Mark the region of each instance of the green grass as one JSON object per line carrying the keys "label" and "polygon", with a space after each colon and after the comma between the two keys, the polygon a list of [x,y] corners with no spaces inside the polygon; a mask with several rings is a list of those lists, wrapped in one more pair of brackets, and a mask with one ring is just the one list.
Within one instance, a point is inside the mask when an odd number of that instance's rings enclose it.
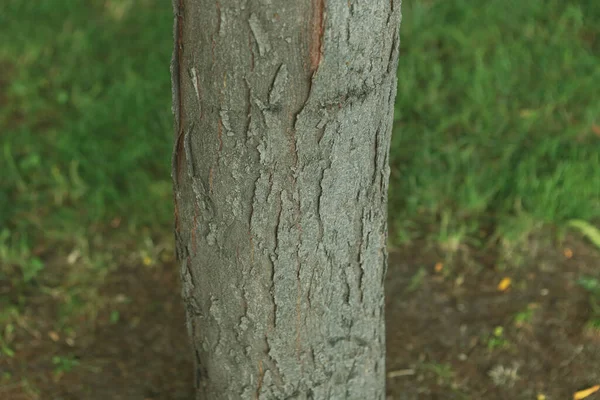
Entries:
{"label": "green grass", "polygon": [[[173,240],[170,232],[172,209],[170,162],[172,130],[169,64],[172,44],[172,12],[170,2],[154,0],[94,0],[82,2],[71,0],[42,0],[38,1],[4,0],[0,4],[0,82],[0,311],[0,328],[25,320],[34,297],[53,305],[53,314],[38,315],[39,319],[50,318],[53,329],[64,334],[81,322],[80,316],[93,320],[105,302],[98,290],[106,273],[122,264],[123,254],[132,262],[139,262],[152,244],[150,238],[159,236]],[[11,337],[0,334],[0,355],[11,352]]]}
{"label": "green grass", "polygon": [[588,293],[589,297],[589,312],[590,314],[588,319],[587,326],[590,331],[595,333],[596,335],[600,334],[600,280],[595,277],[581,277],[578,281],[579,285],[585,289]]}
{"label": "green grass", "polygon": [[592,131],[600,123],[600,3],[587,1],[543,1],[491,0],[474,7],[473,2],[465,0],[441,1],[403,1],[403,18],[395,131],[391,153],[392,168],[390,206],[396,240],[427,234],[439,240],[475,241],[481,229],[513,242],[537,227],[550,225],[563,226],[570,218],[596,222],[600,217],[600,137]]}
{"label": "green grass", "polygon": [[[573,219],[595,224],[600,220],[600,136],[593,131],[600,125],[600,1],[490,0],[478,4],[465,0],[404,0],[398,92],[391,160],[390,218],[393,244],[421,236],[456,247],[464,243],[475,244],[493,238],[515,242],[539,227],[564,226]],[[169,66],[172,42],[171,2],[155,0],[40,0],[36,1],[2,0],[0,8],[0,48],[0,266],[0,282],[7,279],[25,290],[46,267],[43,253],[80,254],[76,259],[92,265],[73,281],[93,282],[87,272],[109,267],[114,260],[100,255],[122,245],[119,239],[127,235],[137,247],[124,250],[148,252],[150,235],[171,239],[172,199],[169,172],[172,132]],[[64,304],[81,303],[80,293],[70,292]]]}
{"label": "green grass", "polygon": [[36,1],[4,0],[0,6],[0,35],[5,39],[0,46],[1,115],[2,147],[0,151],[0,168],[4,177],[0,182],[0,226],[4,232],[3,239],[12,249],[24,242],[32,246],[41,240],[68,239],[74,232],[78,235],[86,234],[95,224],[107,224],[112,218],[120,217],[136,229],[142,226],[166,227],[171,214],[170,178],[168,170],[172,135],[169,65],[172,29],[171,6],[158,1]]}

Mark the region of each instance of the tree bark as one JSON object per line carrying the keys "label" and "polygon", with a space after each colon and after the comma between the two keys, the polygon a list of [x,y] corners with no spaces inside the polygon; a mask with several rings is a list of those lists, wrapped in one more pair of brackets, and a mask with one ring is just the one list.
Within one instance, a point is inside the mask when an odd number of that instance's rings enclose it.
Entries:
{"label": "tree bark", "polygon": [[176,139],[172,156],[175,204],[175,234],[189,334],[196,355],[197,399],[381,399],[385,398],[384,278],[386,267],[388,160],[396,85],[400,0],[175,0],[175,46],[172,71]]}

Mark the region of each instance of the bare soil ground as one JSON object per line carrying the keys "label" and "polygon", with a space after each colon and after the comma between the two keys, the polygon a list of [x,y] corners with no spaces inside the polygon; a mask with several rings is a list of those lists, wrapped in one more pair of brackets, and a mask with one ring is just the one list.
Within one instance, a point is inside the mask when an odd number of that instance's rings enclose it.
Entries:
{"label": "bare soil ground", "polygon": [[[575,281],[582,275],[598,276],[599,252],[579,240],[569,239],[562,248],[544,247],[518,268],[499,269],[489,255],[459,251],[451,262],[445,262],[441,252],[416,245],[391,252],[387,284],[388,398],[401,400],[424,399],[570,399],[575,391],[600,383],[600,333],[585,328],[591,312],[588,295]],[[29,332],[13,338],[15,357],[0,357],[0,399],[67,399],[180,400],[193,398],[192,368],[179,292],[177,268],[172,263],[155,267],[125,266],[108,277],[102,291],[109,298],[130,298],[118,305],[119,319],[113,318],[114,308],[100,313],[92,324],[82,319],[75,341],[49,334],[56,311],[55,305],[46,302],[28,310],[29,317],[35,317],[35,326],[28,325]],[[77,365],[60,370],[55,354],[71,354]],[[506,290],[498,290],[499,281],[508,277],[512,283]]]}
{"label": "bare soil ground", "polygon": [[[463,262],[457,261],[452,271],[445,278],[443,271],[435,272],[436,254],[415,247],[392,254],[387,284],[387,340],[388,394],[391,399],[572,399],[575,392],[600,383],[600,332],[585,327],[591,312],[588,294],[575,282],[581,275],[598,276],[599,253],[595,249],[577,240],[568,240],[563,248],[541,247],[535,257],[525,261],[521,267],[500,271],[484,257],[467,256]],[[407,290],[415,278],[415,270],[422,265],[427,273],[413,292]],[[508,276],[513,284],[505,291],[498,290],[498,284]],[[598,393],[589,399],[599,398]]]}

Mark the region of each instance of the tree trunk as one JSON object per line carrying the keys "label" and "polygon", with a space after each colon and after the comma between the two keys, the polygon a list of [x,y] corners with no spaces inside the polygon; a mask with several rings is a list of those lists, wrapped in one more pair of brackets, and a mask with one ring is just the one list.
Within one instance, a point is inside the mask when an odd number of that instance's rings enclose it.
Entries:
{"label": "tree trunk", "polygon": [[173,158],[177,255],[181,265],[182,291],[186,307],[188,328],[196,358],[197,399],[384,399],[385,393],[384,278],[386,267],[388,160],[396,85],[400,0],[175,0],[175,48],[172,69],[176,135]]}

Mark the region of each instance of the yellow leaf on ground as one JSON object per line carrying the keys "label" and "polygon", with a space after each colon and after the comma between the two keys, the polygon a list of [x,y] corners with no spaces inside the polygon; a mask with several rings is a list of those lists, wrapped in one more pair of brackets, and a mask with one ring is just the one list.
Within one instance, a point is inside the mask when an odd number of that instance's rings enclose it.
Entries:
{"label": "yellow leaf on ground", "polygon": [[438,273],[442,271],[443,267],[443,263],[439,262],[436,263],[434,268],[435,272],[439,272]]}
{"label": "yellow leaf on ground", "polygon": [[573,396],[573,400],[579,400],[583,399],[600,390],[600,385],[596,385],[587,389],[576,392]]}
{"label": "yellow leaf on ground", "polygon": [[573,257],[573,251],[569,248],[565,248],[563,253],[566,258],[569,259]]}
{"label": "yellow leaf on ground", "polygon": [[510,278],[506,277],[505,276],[500,282],[497,287],[499,291],[505,291],[510,287],[511,283],[512,282]]}

